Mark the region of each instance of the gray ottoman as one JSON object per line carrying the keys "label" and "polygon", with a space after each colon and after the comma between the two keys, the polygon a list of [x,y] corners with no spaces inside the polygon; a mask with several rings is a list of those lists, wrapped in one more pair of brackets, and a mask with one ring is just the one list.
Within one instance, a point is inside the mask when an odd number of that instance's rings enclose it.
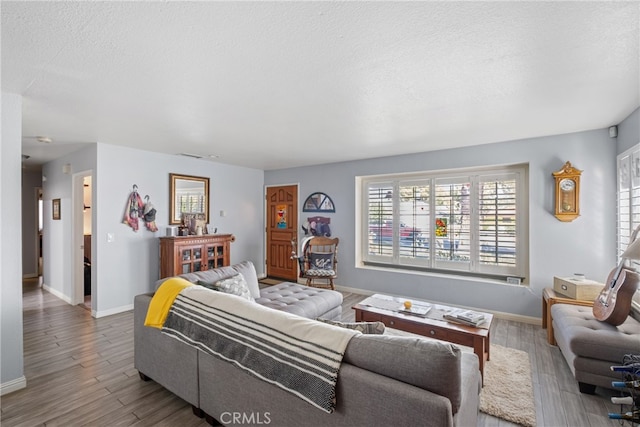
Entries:
{"label": "gray ottoman", "polygon": [[621,365],[624,354],[640,354],[640,323],[630,315],[624,323],[616,327],[604,322],[597,321],[593,316],[591,307],[576,306],[564,304],[554,304],[551,308],[555,338],[559,347],[571,370],[579,384],[580,391],[584,393],[594,393],[595,386],[599,386],[612,389],[611,381],[619,381],[621,377],[620,373],[610,371],[610,365]]}
{"label": "gray ottoman", "polygon": [[277,285],[267,287],[260,289],[260,297],[255,299],[256,302],[264,306],[278,310],[294,314],[307,318],[314,319],[320,317],[332,320],[340,320],[342,311],[342,305],[343,298],[341,293],[336,291],[309,287],[289,282],[284,282]]}

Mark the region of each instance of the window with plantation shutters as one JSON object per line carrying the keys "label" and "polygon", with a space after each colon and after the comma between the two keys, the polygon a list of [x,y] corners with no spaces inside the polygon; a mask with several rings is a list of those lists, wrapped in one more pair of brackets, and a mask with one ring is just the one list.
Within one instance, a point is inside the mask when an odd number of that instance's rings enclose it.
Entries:
{"label": "window with plantation shutters", "polygon": [[514,173],[495,176],[480,176],[478,182],[478,206],[477,215],[478,225],[477,229],[478,235],[479,263],[487,270],[493,269],[500,270],[504,268],[515,268],[517,264],[517,241],[516,228],[518,220],[517,201],[518,175]]}
{"label": "window with plantation shutters", "polygon": [[[617,168],[618,182],[618,253],[618,258],[629,244],[632,233],[640,224],[640,145],[637,145],[618,156],[618,164]],[[634,262],[635,269],[640,269],[640,263]]]}
{"label": "window with plantation shutters", "polygon": [[518,165],[493,169],[465,169],[446,173],[428,172],[418,174],[360,178],[363,216],[361,232],[364,263],[368,264],[431,271],[450,272],[496,278],[515,277],[525,278],[527,251],[526,165]]}
{"label": "window with plantation shutters", "polygon": [[371,255],[376,256],[385,257],[392,256],[393,252],[393,244],[392,227],[389,226],[393,221],[393,204],[392,200],[393,194],[393,186],[390,182],[389,183],[373,184],[368,189],[368,232],[375,238],[371,243],[369,250]]}

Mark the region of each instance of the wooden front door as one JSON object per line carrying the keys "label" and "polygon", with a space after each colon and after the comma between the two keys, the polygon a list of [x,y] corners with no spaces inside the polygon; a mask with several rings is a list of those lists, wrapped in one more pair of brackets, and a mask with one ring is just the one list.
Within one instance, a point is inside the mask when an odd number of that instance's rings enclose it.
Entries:
{"label": "wooden front door", "polygon": [[296,259],[291,259],[292,249],[292,239],[297,247],[298,221],[297,211],[298,207],[298,185],[290,185],[277,187],[268,187],[266,196],[267,222],[267,252],[267,277],[274,277],[296,282],[298,274],[298,265]]}

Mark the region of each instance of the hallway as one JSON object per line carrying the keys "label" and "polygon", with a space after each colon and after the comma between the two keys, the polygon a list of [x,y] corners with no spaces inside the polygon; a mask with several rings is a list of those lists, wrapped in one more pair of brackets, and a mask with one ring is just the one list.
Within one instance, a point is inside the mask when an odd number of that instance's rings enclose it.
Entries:
{"label": "hallway", "polygon": [[98,426],[130,425],[149,426],[164,425],[205,426],[207,422],[194,416],[190,405],[152,381],[142,382],[133,364],[133,311],[96,319],[81,305],[72,306],[40,288],[37,278],[23,281],[24,365],[27,388],[2,396],[0,421],[3,427],[16,426],[54,425],[73,426],[85,425]]}

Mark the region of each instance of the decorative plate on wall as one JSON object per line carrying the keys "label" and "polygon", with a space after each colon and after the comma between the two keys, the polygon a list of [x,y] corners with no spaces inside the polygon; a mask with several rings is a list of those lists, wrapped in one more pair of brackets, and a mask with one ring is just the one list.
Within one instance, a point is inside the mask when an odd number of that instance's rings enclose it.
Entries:
{"label": "decorative plate on wall", "polygon": [[335,208],[332,200],[329,196],[324,193],[320,192],[316,192],[308,196],[304,203],[303,208],[303,212],[335,212]]}

